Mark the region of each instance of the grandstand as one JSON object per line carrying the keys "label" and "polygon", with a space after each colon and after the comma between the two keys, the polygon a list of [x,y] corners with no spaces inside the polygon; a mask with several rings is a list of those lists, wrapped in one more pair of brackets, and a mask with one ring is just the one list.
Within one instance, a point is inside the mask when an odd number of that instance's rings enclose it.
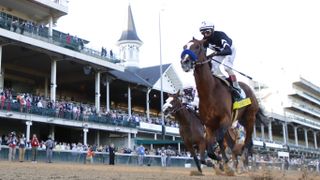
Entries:
{"label": "grandstand", "polygon": [[[170,145],[180,154],[184,150],[177,124],[169,119],[165,119],[165,131],[163,131],[160,115],[161,111],[161,88],[160,79],[163,79],[164,98],[169,93],[173,93],[182,88],[182,83],[172,65],[168,64],[163,65],[161,74],[158,66],[139,68],[139,49],[143,44],[135,30],[134,20],[130,5],[128,7],[128,27],[122,33],[118,42],[120,51],[119,55],[102,56],[100,51],[85,47],[90,41],[79,37],[55,30],[53,26],[59,18],[68,14],[68,5],[66,0],[1,0],[0,5],[0,80],[1,98],[0,121],[0,134],[4,136],[12,131],[25,133],[28,140],[32,134],[36,134],[40,140],[46,140],[49,135],[59,142],[105,145],[113,143],[118,147],[123,147],[133,149],[138,144],[144,144],[149,150]],[[267,127],[259,124],[255,126],[254,137],[254,146],[261,152],[288,152],[293,156],[319,157],[320,105],[320,88],[305,79],[301,78],[291,84],[293,90],[285,96],[291,101],[279,101],[278,94],[271,92],[267,88],[257,91],[262,104],[273,109],[266,108],[270,122]],[[281,106],[275,106],[267,103],[275,101],[281,102]],[[260,89],[256,83],[254,89]]]}
{"label": "grandstand", "polygon": [[[58,142],[68,142],[103,145],[114,143],[119,147],[134,148],[135,143],[141,143],[145,141],[159,139],[162,134],[162,128],[159,122],[160,104],[160,75],[159,66],[143,68],[138,68],[139,46],[143,44],[136,34],[130,5],[128,8],[128,29],[124,30],[118,42],[120,50],[119,58],[117,54],[103,56],[100,51],[87,48],[89,41],[77,36],[55,30],[53,25],[59,18],[68,14],[68,6],[67,1],[53,1],[49,0],[41,1],[13,0],[13,1],[0,1],[1,12],[0,21],[0,41],[1,67],[0,88],[4,97],[2,109],[0,113],[1,121],[0,133],[5,136],[11,131],[21,132],[26,134],[27,139],[30,139],[30,134],[37,134],[40,140],[46,140],[49,134]],[[164,93],[172,93],[182,88],[182,84],[171,64],[165,64],[163,67]],[[166,134],[162,144],[180,143],[177,127],[171,127],[173,123],[166,120]],[[21,103],[26,100],[29,105]]]}
{"label": "grandstand", "polygon": [[264,106],[270,120],[268,126],[264,128],[264,125],[257,125],[254,132],[255,143],[259,148],[263,147],[263,142],[264,142],[268,150],[289,152],[291,157],[299,157],[303,156],[312,159],[320,157],[319,143],[320,135],[320,87],[314,84],[302,77],[293,77],[293,79],[287,83],[282,83],[283,85],[276,88],[268,87],[255,82],[254,86],[261,103]]}

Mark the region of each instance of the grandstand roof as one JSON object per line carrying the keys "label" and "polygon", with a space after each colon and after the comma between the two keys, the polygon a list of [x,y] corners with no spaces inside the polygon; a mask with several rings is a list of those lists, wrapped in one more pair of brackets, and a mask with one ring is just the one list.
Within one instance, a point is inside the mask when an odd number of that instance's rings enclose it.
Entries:
{"label": "grandstand roof", "polygon": [[[151,84],[153,85],[159,80],[160,76],[160,65],[158,65],[156,66],[147,67],[140,69],[137,73],[138,75],[147,81]],[[171,64],[165,64],[163,65],[162,66],[162,74],[164,74],[167,69],[168,69]]]}
{"label": "grandstand roof", "polygon": [[111,74],[117,78],[123,81],[140,85],[148,87],[152,87],[152,84],[148,83],[146,80],[141,77],[136,73],[128,70],[127,68],[124,72],[118,71],[116,70],[110,71],[110,75]]}
{"label": "grandstand roof", "polygon": [[[131,71],[127,69],[123,72],[115,70],[110,71],[110,74],[123,81],[140,85],[147,87],[158,89],[154,87],[160,79],[160,73],[159,68],[160,70],[160,65],[156,65],[158,66],[154,66],[137,69],[135,71]],[[162,71],[163,77],[166,76],[170,77],[171,82],[172,80],[173,86],[177,89],[182,88],[182,83],[175,71],[170,69],[172,69],[172,64],[165,64],[163,65],[162,66]],[[171,87],[168,87],[164,86],[163,89],[165,92],[169,92],[172,93]],[[168,75],[167,72],[171,72]]]}

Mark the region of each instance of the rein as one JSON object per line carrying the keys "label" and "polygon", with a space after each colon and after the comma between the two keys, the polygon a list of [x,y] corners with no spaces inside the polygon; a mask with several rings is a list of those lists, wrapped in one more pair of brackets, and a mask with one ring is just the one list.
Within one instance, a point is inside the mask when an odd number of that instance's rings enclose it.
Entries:
{"label": "rein", "polygon": [[186,107],[186,106],[182,104],[182,105],[174,109],[170,112],[170,114],[174,114]]}
{"label": "rein", "polygon": [[[211,58],[207,58],[207,60],[203,61],[199,61],[195,62],[195,65],[203,65],[210,62],[211,60]],[[198,57],[203,50],[204,52],[204,48],[202,45],[200,51],[198,54]]]}
{"label": "rein", "polygon": [[208,60],[197,62],[195,62],[195,65],[203,65],[211,61],[211,59],[206,59]]}

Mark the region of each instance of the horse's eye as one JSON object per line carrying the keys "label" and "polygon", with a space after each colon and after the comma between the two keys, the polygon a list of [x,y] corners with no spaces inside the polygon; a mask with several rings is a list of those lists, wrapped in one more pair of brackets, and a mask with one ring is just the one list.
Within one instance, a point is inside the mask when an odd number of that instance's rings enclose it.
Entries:
{"label": "horse's eye", "polygon": [[188,47],[186,46],[187,45],[183,46],[183,50],[184,50]]}

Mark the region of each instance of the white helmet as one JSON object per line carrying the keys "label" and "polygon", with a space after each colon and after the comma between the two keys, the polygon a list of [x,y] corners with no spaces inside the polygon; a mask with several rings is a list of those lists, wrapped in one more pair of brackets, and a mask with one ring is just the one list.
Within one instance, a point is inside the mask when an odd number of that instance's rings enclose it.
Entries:
{"label": "white helmet", "polygon": [[214,24],[210,22],[206,21],[202,21],[201,24],[200,28],[198,29],[201,31],[209,30],[213,30],[214,28]]}

